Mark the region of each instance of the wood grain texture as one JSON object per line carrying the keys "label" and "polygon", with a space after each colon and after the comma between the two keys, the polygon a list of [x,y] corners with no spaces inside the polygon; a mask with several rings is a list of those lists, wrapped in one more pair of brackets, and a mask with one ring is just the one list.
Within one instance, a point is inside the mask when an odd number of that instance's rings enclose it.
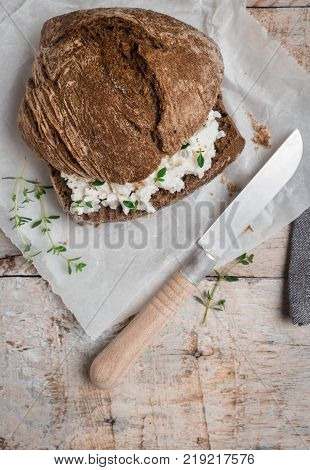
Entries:
{"label": "wood grain texture", "polygon": [[[310,447],[309,409],[307,399],[310,389],[309,357],[310,353],[309,328],[293,326],[286,317],[284,277],[289,229],[285,229],[276,237],[257,248],[253,265],[235,270],[243,278],[237,283],[223,285],[220,296],[227,299],[226,312],[211,312],[207,329],[202,326],[203,311],[201,306],[191,298],[118,388],[111,395],[94,389],[88,382],[87,371],[92,360],[119,327],[94,343],[89,340],[73,317],[34,270],[23,264],[17,250],[0,233],[0,369],[0,447],[12,449],[50,448],[63,449],[165,449],[274,448],[305,449]],[[250,10],[285,46],[303,66],[309,69],[309,10],[304,8],[258,9]],[[213,279],[204,281],[200,289],[211,287]],[[289,28],[293,21],[291,15],[298,20],[294,29]]]}
{"label": "wood grain texture", "polygon": [[259,8],[282,7],[306,7],[310,6],[310,4],[309,0],[246,0],[247,7]]}
{"label": "wood grain texture", "polygon": [[116,387],[121,380],[124,380],[129,371],[135,364],[139,358],[143,356],[149,346],[153,343],[169,321],[175,316],[185,301],[196,289],[181,273],[176,272],[158,291],[143,308],[115,338],[100,352],[91,365],[89,374],[92,384],[101,389],[110,390]]}
{"label": "wood grain texture", "polygon": [[[213,449],[222,448],[307,448],[310,444],[308,403],[305,399],[309,392],[309,367],[310,351],[309,332],[307,328],[294,327],[282,317],[282,279],[247,279],[235,284],[226,284],[220,294],[228,299],[227,312],[211,313],[207,328],[202,327],[203,309],[191,297],[154,344],[138,362],[123,382],[110,395],[91,386],[86,375],[87,366],[103,344],[103,340],[91,342],[42,279],[1,278],[0,283],[1,340],[1,360],[2,372],[0,411],[1,416],[0,435],[8,448],[58,448],[65,449],[86,447],[87,449],[136,448],[158,449],[173,448]],[[201,288],[210,288],[211,282],[205,281]]]}

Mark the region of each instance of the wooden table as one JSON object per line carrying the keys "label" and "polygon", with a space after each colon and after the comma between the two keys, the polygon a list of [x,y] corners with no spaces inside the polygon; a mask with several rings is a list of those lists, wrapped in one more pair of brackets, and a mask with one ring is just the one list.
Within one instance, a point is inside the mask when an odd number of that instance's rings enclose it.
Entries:
{"label": "wooden table", "polygon": [[[240,268],[240,282],[225,285],[221,293],[227,300],[226,312],[211,312],[207,328],[201,325],[203,314],[202,307],[191,298],[118,389],[110,395],[94,389],[88,382],[87,371],[90,361],[103,346],[104,340],[90,341],[60,300],[32,267],[25,267],[16,248],[0,233],[0,312],[1,316],[0,447],[12,449],[223,449],[249,449],[280,448],[303,449],[310,447],[310,413],[308,403],[310,388],[310,347],[309,328],[293,326],[287,317],[285,298],[285,267],[289,229],[285,230],[256,250],[254,265]],[[309,42],[309,1],[251,1],[251,12],[289,51],[305,68],[310,69]],[[201,287],[208,287],[215,281],[211,278],[206,280]]]}

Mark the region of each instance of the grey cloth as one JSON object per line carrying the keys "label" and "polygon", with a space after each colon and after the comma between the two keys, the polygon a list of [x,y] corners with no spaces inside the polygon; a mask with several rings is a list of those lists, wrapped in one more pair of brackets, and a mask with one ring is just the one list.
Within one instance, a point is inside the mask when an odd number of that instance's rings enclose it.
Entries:
{"label": "grey cloth", "polygon": [[294,222],[292,230],[289,248],[288,286],[288,292],[290,315],[294,324],[302,325],[306,325],[310,324],[310,207]]}

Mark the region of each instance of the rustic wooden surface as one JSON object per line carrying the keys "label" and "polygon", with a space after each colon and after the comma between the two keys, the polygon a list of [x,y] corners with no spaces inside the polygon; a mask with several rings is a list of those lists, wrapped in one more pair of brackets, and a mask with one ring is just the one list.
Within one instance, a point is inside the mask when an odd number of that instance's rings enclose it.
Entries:
{"label": "rustic wooden surface", "polygon": [[310,1],[308,0],[246,0],[246,3],[248,7],[257,8],[270,8],[275,7],[279,8],[284,7],[306,7],[310,6]]}
{"label": "rustic wooden surface", "polygon": [[[308,404],[310,385],[310,347],[309,328],[292,326],[288,319],[285,301],[285,266],[289,228],[255,250],[255,264],[237,271],[242,277],[238,283],[227,284],[222,289],[222,296],[228,299],[227,311],[210,314],[207,329],[201,325],[203,313],[200,305],[191,299],[112,395],[93,389],[87,379],[88,364],[104,344],[104,340],[90,341],[72,316],[32,267],[25,267],[15,247],[0,233],[0,320],[1,324],[0,447],[12,449],[78,449],[163,449],[276,448],[306,449],[310,447],[310,414]],[[255,8],[250,11],[309,71],[309,8]],[[276,2],[251,1],[254,6],[271,6]],[[310,2],[287,2],[277,1],[278,5],[292,4],[299,6]],[[200,288],[209,288],[214,280],[208,278]]]}

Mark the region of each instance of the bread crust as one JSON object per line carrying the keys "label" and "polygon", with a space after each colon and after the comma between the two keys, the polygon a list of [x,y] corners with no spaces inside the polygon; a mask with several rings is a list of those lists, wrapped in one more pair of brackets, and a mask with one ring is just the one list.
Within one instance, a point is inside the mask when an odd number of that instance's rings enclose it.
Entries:
{"label": "bread crust", "polygon": [[[241,135],[230,117],[226,111],[221,96],[219,96],[214,109],[220,112],[222,117],[218,119],[219,123],[219,129],[225,131],[225,136],[215,142],[216,151],[216,155],[213,159],[211,168],[205,174],[201,179],[192,175],[187,175],[184,177],[185,187],[181,192],[171,193],[165,190],[161,189],[152,196],[151,202],[157,210],[161,208],[176,202],[188,195],[203,185],[208,183],[225,169],[228,165],[234,161],[244,148],[245,141]],[[70,212],[71,198],[71,190],[67,185],[65,181],[60,175],[59,171],[51,167],[51,178],[60,204],[64,211],[70,214],[75,221],[81,224],[91,224],[98,225],[102,223],[131,220],[144,216],[151,216],[145,211],[130,212],[128,215],[124,214],[120,206],[116,210],[105,207],[101,207],[99,211],[93,213],[80,215]]]}
{"label": "bread crust", "polygon": [[32,75],[27,84],[26,93],[20,108],[18,119],[20,131],[25,141],[38,155],[58,170],[88,178],[99,179],[121,184],[143,180],[156,169],[164,155],[173,155],[187,139],[203,125],[218,96],[223,76],[223,61],[218,47],[212,40],[196,29],[169,16],[144,9],[102,8],[78,11],[50,19],[43,26],[38,56],[34,61]]}

